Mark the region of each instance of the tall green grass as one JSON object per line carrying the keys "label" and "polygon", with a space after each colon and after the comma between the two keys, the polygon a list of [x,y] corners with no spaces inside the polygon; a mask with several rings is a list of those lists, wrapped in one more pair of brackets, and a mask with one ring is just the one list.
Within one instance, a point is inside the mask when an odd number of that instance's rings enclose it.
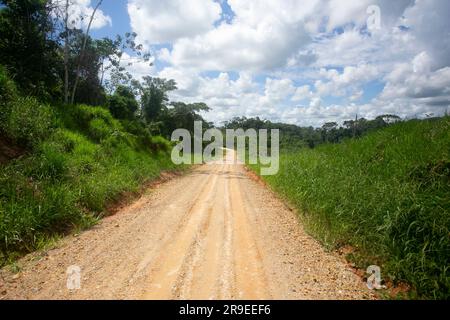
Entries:
{"label": "tall green grass", "polygon": [[107,208],[125,194],[136,193],[145,182],[158,177],[162,170],[177,169],[170,159],[169,149],[171,144],[165,139],[127,131],[121,123],[112,117],[107,109],[82,105],[58,107],[43,106],[31,98],[17,98],[10,103],[7,112],[3,109],[1,132],[28,149],[27,155],[21,158],[0,166],[0,264],[10,261],[16,257],[40,247],[46,240],[74,229],[90,226],[102,216],[108,213]]}
{"label": "tall green grass", "polygon": [[394,281],[405,281],[411,284],[418,297],[450,299],[450,117],[435,120],[421,121],[415,120],[397,124],[385,129],[370,134],[358,140],[348,140],[340,144],[324,145],[313,150],[303,149],[296,152],[282,153],[280,160],[280,171],[278,175],[264,177],[270,185],[298,209],[308,230],[330,248],[336,248],[345,245],[352,245],[356,250],[349,258],[356,262],[359,267],[365,268],[369,265],[375,264],[382,267],[382,275]]}

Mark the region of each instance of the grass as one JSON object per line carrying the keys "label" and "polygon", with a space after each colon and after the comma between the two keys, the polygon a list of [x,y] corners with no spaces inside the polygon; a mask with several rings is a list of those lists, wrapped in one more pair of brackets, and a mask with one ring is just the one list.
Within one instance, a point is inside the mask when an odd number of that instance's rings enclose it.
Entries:
{"label": "grass", "polygon": [[68,107],[44,106],[30,98],[17,98],[10,104],[7,115],[3,114],[1,128],[16,142],[27,147],[27,155],[0,166],[0,265],[13,261],[24,254],[46,246],[49,242],[71,231],[87,228],[97,222],[99,218],[108,214],[108,206],[122,198],[124,194],[137,194],[143,184],[158,177],[162,170],[179,170],[170,159],[170,142],[160,137],[151,137],[139,132],[131,133],[125,129],[122,123],[112,117],[108,110],[102,108],[81,105]]}
{"label": "grass", "polygon": [[278,175],[264,177],[271,187],[297,208],[309,232],[319,239],[329,248],[338,248],[348,244],[356,250],[349,256],[361,269],[374,264],[381,266],[383,277],[394,282],[406,282],[412,286],[412,295],[421,298],[450,299],[450,117],[423,121],[416,120],[400,123],[379,131],[374,132],[359,140],[347,140],[340,144],[323,145],[315,149],[304,149],[282,153],[280,157],[280,171]]}

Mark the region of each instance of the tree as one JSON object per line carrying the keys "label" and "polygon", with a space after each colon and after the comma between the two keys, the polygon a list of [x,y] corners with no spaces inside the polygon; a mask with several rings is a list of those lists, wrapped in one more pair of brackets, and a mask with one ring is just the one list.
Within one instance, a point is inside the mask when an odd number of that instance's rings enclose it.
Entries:
{"label": "tree", "polygon": [[141,102],[142,112],[144,117],[148,122],[155,121],[163,108],[166,107],[168,101],[169,101],[167,93],[177,89],[175,80],[169,80],[151,77],[147,76],[148,77],[144,77],[144,82],[142,86],[142,95]]}
{"label": "tree", "polygon": [[329,142],[337,142],[338,139],[337,138],[336,134],[335,134],[338,127],[338,124],[335,122],[326,122],[322,127],[323,137],[324,141]]}
{"label": "tree", "polygon": [[168,106],[163,108],[159,118],[160,121],[159,126],[160,135],[161,134],[169,139],[171,134],[175,129],[182,128],[189,130],[193,136],[194,130],[194,121],[202,121],[203,125],[203,128],[207,129],[212,126],[209,122],[208,124],[199,113],[202,112],[207,112],[211,109],[204,103],[196,103],[188,104],[181,102],[173,102]]}
{"label": "tree", "polygon": [[110,96],[108,103],[108,106],[113,116],[118,119],[133,119],[138,108],[138,103],[132,91],[129,87],[119,86],[114,94],[115,95]]}
{"label": "tree", "polygon": [[50,2],[42,0],[0,0],[0,4],[5,5],[0,10],[0,63],[6,67],[22,92],[39,97],[46,100],[60,96],[61,88],[61,82],[58,71],[62,68],[61,58],[58,54],[58,42],[51,38],[54,27],[51,16]]}
{"label": "tree", "polygon": [[92,13],[88,24],[84,38],[82,47],[80,53],[79,62],[76,69],[75,83],[74,84],[71,98],[71,102],[73,105],[75,98],[76,92],[80,77],[80,72],[81,64],[85,54],[87,42],[89,38],[89,35],[90,29],[96,13],[101,4],[102,4],[103,0],[99,0]]}
{"label": "tree", "polygon": [[64,36],[63,34],[64,40],[64,103],[67,104],[69,100],[69,27],[68,23],[69,17],[69,7],[70,5],[69,0],[66,0],[64,8],[65,8],[64,19]]}
{"label": "tree", "polygon": [[[75,93],[74,103],[83,103],[95,105],[104,105],[106,101],[106,96],[105,91],[100,82],[99,76],[101,65],[101,57],[97,45],[97,41],[88,36],[87,40],[83,30],[75,29],[71,31],[69,40],[71,44],[69,58],[69,73],[70,77],[69,84],[72,88],[76,79],[76,74],[78,71],[78,88]],[[80,53],[84,46],[84,55]]]}
{"label": "tree", "polygon": [[[103,85],[103,78],[104,72],[109,70],[110,75],[110,79],[105,81],[105,86],[108,92],[113,92],[121,85],[131,86],[137,93],[143,90],[139,81],[133,78],[132,74],[126,69],[137,62],[141,62],[148,63],[150,67],[154,64],[150,62],[151,54],[143,51],[143,44],[137,44],[136,41],[137,34],[135,32],[131,33],[127,32],[125,36],[117,35],[114,41],[105,37],[100,44],[103,56],[102,66],[104,66],[102,75],[101,76],[101,82]],[[130,52],[135,55],[132,57],[128,57],[124,52]]]}

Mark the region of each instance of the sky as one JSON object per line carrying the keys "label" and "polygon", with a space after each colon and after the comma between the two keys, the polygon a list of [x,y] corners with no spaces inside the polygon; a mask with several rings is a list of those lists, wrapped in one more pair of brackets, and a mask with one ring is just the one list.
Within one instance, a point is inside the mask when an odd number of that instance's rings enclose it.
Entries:
{"label": "sky", "polygon": [[[319,126],[328,121],[341,121],[358,117],[373,118],[382,114],[396,114],[404,118],[440,115],[450,110],[450,1],[446,0],[328,0],[104,0],[93,26],[92,36],[99,38],[132,31],[138,34],[137,40],[152,54],[153,66],[135,60],[129,71],[137,78],[147,75],[176,80],[179,89],[170,94],[171,100],[187,102],[205,102],[212,110],[204,115],[206,119],[219,124],[236,116],[254,117],[306,126]],[[76,0],[76,12],[90,13],[97,0]]]}

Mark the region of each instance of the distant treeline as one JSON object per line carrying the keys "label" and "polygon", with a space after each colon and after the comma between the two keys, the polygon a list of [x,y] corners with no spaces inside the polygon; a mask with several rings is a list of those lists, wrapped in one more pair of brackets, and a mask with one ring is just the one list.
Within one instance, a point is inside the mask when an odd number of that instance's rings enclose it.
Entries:
{"label": "distant treeline", "polygon": [[277,123],[267,120],[263,120],[258,117],[254,118],[238,117],[224,123],[223,129],[236,129],[241,128],[245,130],[252,128],[257,130],[262,129],[280,129],[280,144],[283,149],[304,147],[315,148],[317,145],[325,143],[338,143],[347,138],[355,138],[360,137],[369,132],[377,129],[384,128],[394,123],[402,121],[399,116],[387,114],[379,116],[373,120],[369,120],[362,118],[344,121],[341,126],[336,122],[327,122],[321,128],[307,127],[301,127],[293,124]]}

